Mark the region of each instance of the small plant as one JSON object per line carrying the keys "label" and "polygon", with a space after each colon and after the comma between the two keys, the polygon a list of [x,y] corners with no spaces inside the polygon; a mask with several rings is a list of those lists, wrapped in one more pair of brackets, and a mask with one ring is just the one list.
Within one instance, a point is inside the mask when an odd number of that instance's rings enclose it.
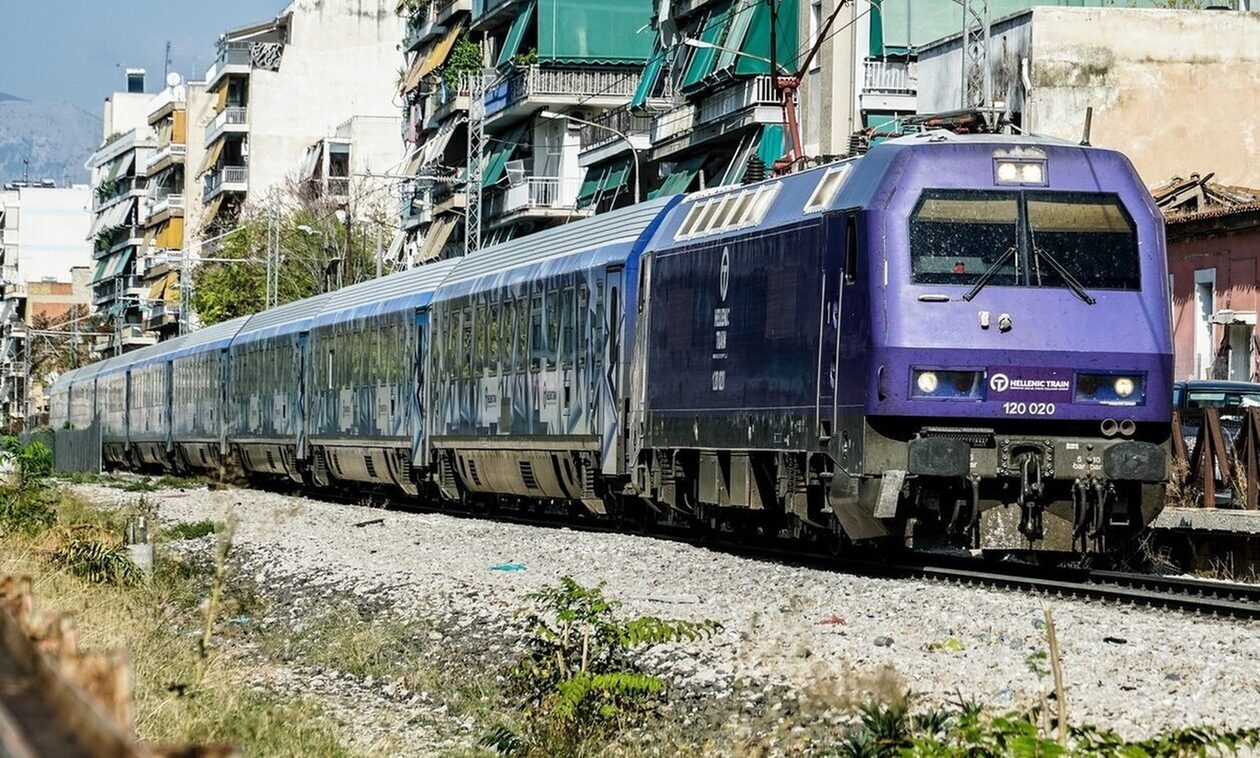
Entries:
{"label": "small plant", "polygon": [[526,596],[533,606],[523,614],[528,631],[527,652],[510,673],[513,687],[525,699],[520,732],[499,725],[481,743],[506,755],[527,752],[572,754],[582,745],[615,734],[628,719],[648,713],[665,690],[665,681],[640,671],[633,654],[642,647],[666,642],[705,639],[721,628],[716,622],[671,620],[647,617],[619,621],[615,614],[618,603],[603,596],[603,586],[585,588],[570,577],[563,577],[559,583]]}
{"label": "small plant", "polygon": [[141,577],[140,570],[132,560],[123,546],[115,544],[109,544],[99,539],[77,538],[62,546],[54,555],[54,561],[71,573],[95,583],[124,585],[136,583]]}
{"label": "small plant", "polygon": [[164,535],[168,540],[193,540],[217,533],[226,527],[223,523],[209,520],[203,520],[195,522],[181,522],[173,525],[165,530]]}

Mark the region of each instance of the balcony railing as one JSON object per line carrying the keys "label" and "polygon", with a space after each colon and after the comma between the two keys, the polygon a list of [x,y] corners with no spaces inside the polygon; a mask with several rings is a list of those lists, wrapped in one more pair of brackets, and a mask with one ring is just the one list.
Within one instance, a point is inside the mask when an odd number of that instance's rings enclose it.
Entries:
{"label": "balcony railing", "polygon": [[696,122],[696,107],[689,103],[665,112],[652,119],[651,130],[651,138],[653,145],[660,144],[680,135],[688,133],[693,130]]}
{"label": "balcony railing", "polygon": [[629,136],[640,134],[648,134],[652,125],[652,117],[632,114],[625,106],[605,112],[590,120],[595,126],[582,123],[580,131],[580,142],[583,150],[589,150],[622,139],[610,130]]}
{"label": "balcony railing", "polygon": [[227,189],[243,189],[248,180],[248,168],[243,166],[224,166],[218,170],[207,173],[203,180],[203,200],[207,200],[220,191],[226,185],[241,185],[236,187],[227,187]]}
{"label": "balcony railing", "polygon": [[157,148],[154,153],[150,156],[146,162],[146,169],[156,165],[164,160],[177,157],[181,158],[187,155],[187,144],[179,143],[168,142],[168,143]]}
{"label": "balcony railing", "polygon": [[213,143],[221,133],[225,131],[227,126],[245,125],[247,121],[247,106],[228,106],[214,118],[206,128],[204,142],[207,146]]}
{"label": "balcony railing", "polygon": [[705,124],[745,109],[751,107],[763,105],[780,105],[781,97],[774,87],[774,83],[771,76],[759,76],[750,79],[742,80],[734,85],[710,95],[699,102],[697,124]]}
{"label": "balcony railing", "polygon": [[874,93],[905,94],[915,94],[917,90],[917,71],[914,65],[901,61],[890,61],[878,59],[866,59],[865,64],[864,91]]}
{"label": "balcony railing", "polygon": [[93,206],[93,211],[98,211],[134,191],[144,189],[144,179],[133,176],[126,176],[97,186]]}
{"label": "balcony railing", "polygon": [[571,209],[575,205],[580,182],[578,178],[546,177],[527,177],[520,185],[508,187],[504,196],[503,212],[512,212],[517,210],[538,208],[545,209]]}
{"label": "balcony railing", "polygon": [[168,211],[181,210],[185,207],[185,200],[183,194],[169,194],[161,197],[155,198],[152,206],[150,210],[150,214],[155,216],[160,213]]}
{"label": "balcony railing", "polygon": [[505,83],[486,93],[486,114],[491,115],[530,98],[551,96],[628,98],[632,96],[640,80],[640,73],[632,70],[604,70],[589,68],[546,67],[531,65],[518,69]]}

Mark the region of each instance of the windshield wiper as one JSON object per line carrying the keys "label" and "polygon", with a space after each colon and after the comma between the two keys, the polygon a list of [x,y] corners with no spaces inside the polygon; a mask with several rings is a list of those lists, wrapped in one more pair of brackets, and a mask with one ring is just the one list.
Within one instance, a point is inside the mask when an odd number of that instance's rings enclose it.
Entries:
{"label": "windshield wiper", "polygon": [[980,277],[976,282],[972,289],[961,298],[965,301],[971,301],[984,288],[997,272],[1002,267],[1014,257],[1017,251],[1017,246],[1012,246],[999,257]]}
{"label": "windshield wiper", "polygon": [[1096,304],[1096,300],[1088,294],[1082,284],[1049,252],[1034,246],[1033,255],[1039,258],[1043,257],[1060,276],[1069,290],[1087,304],[1092,305]]}

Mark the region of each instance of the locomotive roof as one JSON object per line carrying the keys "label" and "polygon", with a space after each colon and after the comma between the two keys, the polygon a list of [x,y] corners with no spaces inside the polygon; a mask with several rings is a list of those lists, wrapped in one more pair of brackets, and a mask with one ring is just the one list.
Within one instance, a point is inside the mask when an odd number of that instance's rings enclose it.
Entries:
{"label": "locomotive roof", "polygon": [[338,321],[362,318],[404,310],[409,310],[426,305],[439,285],[457,264],[457,259],[428,264],[380,278],[359,283],[333,292],[321,311],[311,324],[312,329]]}

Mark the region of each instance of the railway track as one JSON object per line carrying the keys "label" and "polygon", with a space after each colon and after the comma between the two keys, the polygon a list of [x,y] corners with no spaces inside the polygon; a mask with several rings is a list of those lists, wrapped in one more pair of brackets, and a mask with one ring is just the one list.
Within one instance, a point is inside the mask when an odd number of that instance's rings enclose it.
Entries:
{"label": "railway track", "polygon": [[[987,559],[944,554],[923,553],[906,556],[873,555],[868,553],[836,556],[812,542],[770,540],[740,541],[723,532],[698,533],[682,527],[660,527],[640,533],[646,536],[715,549],[745,557],[825,570],[840,570],[856,574],[966,584],[1053,597],[1069,597],[1247,620],[1260,619],[1260,584],[1245,584],[1144,573],[1082,568],[1043,567],[1017,561]],[[390,494],[371,501],[388,510],[435,513],[468,518],[489,518],[516,524],[597,532],[622,532],[615,523],[499,509],[491,513],[443,507],[412,499],[402,501]],[[301,493],[308,497],[333,503],[363,505],[363,496],[322,491]]]}

